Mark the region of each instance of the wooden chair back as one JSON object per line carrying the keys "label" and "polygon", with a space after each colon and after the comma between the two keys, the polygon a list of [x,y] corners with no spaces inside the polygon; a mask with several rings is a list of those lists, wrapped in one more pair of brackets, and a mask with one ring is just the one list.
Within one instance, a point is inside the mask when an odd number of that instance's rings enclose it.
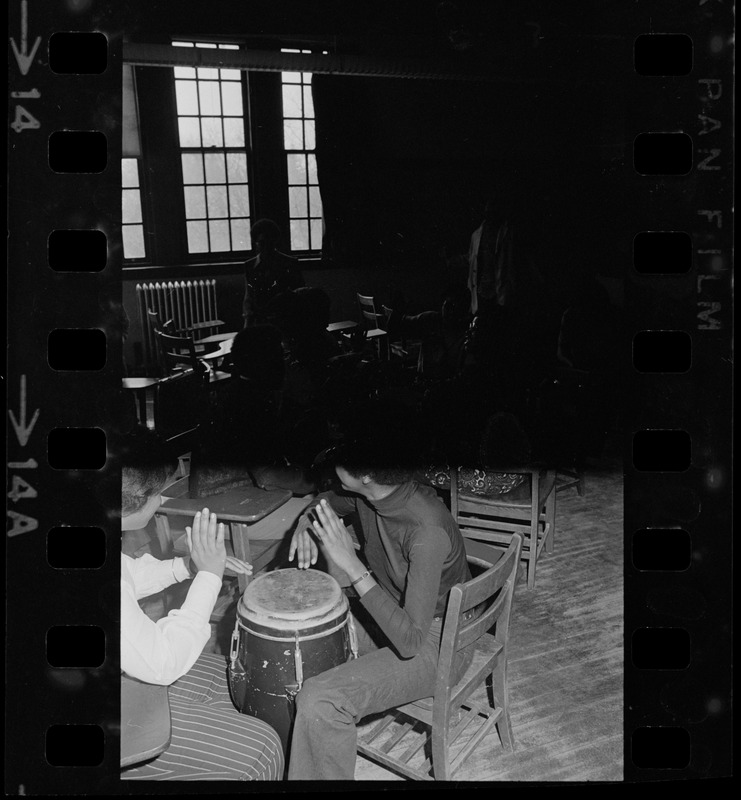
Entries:
{"label": "wooden chair back", "polygon": [[499,473],[525,475],[529,486],[529,494],[525,499],[508,497],[508,493],[492,496],[460,492],[458,468],[450,469],[450,510],[464,537],[492,543],[501,547],[508,546],[514,533],[521,533],[523,537],[522,557],[527,563],[528,569],[527,580],[528,588],[534,588],[536,563],[543,550],[551,552],[555,533],[555,513],[556,507],[555,470],[547,470],[542,476],[540,468],[515,466],[496,468]]}
{"label": "wooden chair back", "polygon": [[198,357],[194,341],[191,336],[176,335],[167,333],[162,330],[155,330],[164,368],[168,375],[173,375],[186,369],[190,369],[202,377],[207,371],[206,367]]}

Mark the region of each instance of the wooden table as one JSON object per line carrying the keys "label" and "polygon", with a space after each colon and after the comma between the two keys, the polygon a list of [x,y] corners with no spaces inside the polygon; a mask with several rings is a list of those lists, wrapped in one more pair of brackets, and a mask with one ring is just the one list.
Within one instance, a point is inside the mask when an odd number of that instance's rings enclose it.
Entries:
{"label": "wooden table", "polygon": [[331,323],[327,326],[326,330],[331,333],[341,333],[345,331],[351,330],[358,327],[358,323],[354,321],[347,320]]}
{"label": "wooden table", "polygon": [[[241,560],[250,562],[250,541],[265,540],[282,540],[291,529],[301,514],[313,500],[313,494],[294,499],[289,490],[266,490],[253,487],[242,487],[221,494],[203,498],[178,497],[167,499],[158,510],[155,516],[158,537],[164,553],[168,542],[173,542],[169,524],[169,517],[185,517],[183,526],[192,524],[193,515],[205,507],[217,514],[218,519],[226,524],[235,556]],[[239,575],[240,592],[245,590],[248,581],[245,576]]]}
{"label": "wooden table", "polygon": [[196,345],[209,344],[217,343],[217,344],[234,339],[238,332],[225,332],[223,333],[214,334],[194,341]]}

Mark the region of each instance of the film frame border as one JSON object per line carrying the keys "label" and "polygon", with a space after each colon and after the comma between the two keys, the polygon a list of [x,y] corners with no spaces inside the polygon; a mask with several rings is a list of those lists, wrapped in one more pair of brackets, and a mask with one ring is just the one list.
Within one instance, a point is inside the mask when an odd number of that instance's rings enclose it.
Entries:
{"label": "film frame border", "polygon": [[[109,301],[120,300],[121,259],[120,218],[120,33],[102,24],[108,47],[107,69],[95,75],[45,73],[45,46],[56,32],[84,32],[86,2],[50,10],[27,0],[15,0],[9,5],[11,38],[9,184],[12,198],[9,311],[14,315],[8,350],[10,525],[6,542],[8,557],[8,642],[10,652],[25,651],[8,662],[9,676],[29,693],[12,692],[6,719],[26,720],[22,740],[30,753],[15,753],[5,788],[12,793],[36,793],[37,786],[123,793],[118,780],[118,673],[118,596],[117,521],[90,491],[92,475],[81,469],[53,470],[44,446],[52,429],[106,429],[106,410],[119,399],[121,344],[111,320]],[[703,658],[723,656],[714,677],[717,693],[709,698],[706,717],[693,708],[683,723],[699,737],[700,761],[684,769],[634,768],[631,755],[631,739],[638,729],[674,729],[683,709],[661,695],[666,672],[634,668],[628,630],[687,626],[693,634],[703,620],[686,619],[674,625],[662,625],[670,614],[652,599],[657,587],[668,587],[668,594],[701,588],[715,598],[716,610],[730,594],[730,542],[721,535],[730,521],[730,275],[732,247],[732,70],[730,53],[733,18],[721,0],[695,0],[693,24],[694,65],[689,75],[670,80],[693,98],[671,119],[658,120],[663,130],[680,128],[693,137],[693,171],[674,181],[681,196],[667,197],[647,230],[686,230],[693,239],[693,268],[680,279],[680,307],[673,323],[692,337],[693,370],[699,364],[707,383],[692,385],[699,403],[685,420],[692,437],[693,469],[666,494],[669,505],[689,490],[702,501],[697,515],[661,510],[646,518],[646,489],[651,480],[634,470],[626,433],[626,679],[627,701],[640,700],[626,712],[626,781],[710,776],[719,765],[714,748],[730,725],[730,632],[720,617],[716,620],[721,642],[704,640]],[[47,664],[46,631],[55,625],[97,626],[107,632],[106,662],[102,668],[84,668],[80,682],[59,681]],[[663,576],[633,567],[630,542],[634,530],[674,528],[685,524],[693,544],[692,570]],[[45,358],[49,333],[61,329],[105,331],[108,355],[104,368],[77,376],[50,369]],[[87,526],[105,531],[109,557],[96,571],[50,568],[46,554],[46,532],[66,526]],[[48,136],[63,131],[103,131],[107,139],[107,164],[101,172],[62,176],[47,169]],[[101,765],[52,767],[45,762],[42,732],[50,725],[69,725],[101,725],[107,742]],[[100,230],[108,237],[108,261],[103,270],[65,274],[48,268],[47,237],[57,230]],[[632,375],[630,416],[639,431],[660,426],[640,410],[656,388]],[[644,302],[637,298],[632,333],[650,330],[658,323]],[[646,181],[631,174],[626,179],[640,194],[650,183],[657,192],[666,191],[666,180]],[[666,280],[628,276],[637,286],[666,288]],[[33,603],[38,581],[43,585],[44,601],[34,609]],[[82,713],[74,698],[84,690],[88,708]],[[670,33],[677,23],[668,15],[661,30]],[[60,96],[73,99],[68,108],[51,99]],[[29,694],[31,707],[45,718],[28,719]],[[636,120],[642,133],[658,128]],[[14,619],[13,607],[23,609],[22,619]],[[637,82],[658,81],[656,77],[637,77]],[[21,312],[32,296],[31,313]],[[45,636],[28,637],[26,628]],[[712,403],[721,396],[721,410]]]}

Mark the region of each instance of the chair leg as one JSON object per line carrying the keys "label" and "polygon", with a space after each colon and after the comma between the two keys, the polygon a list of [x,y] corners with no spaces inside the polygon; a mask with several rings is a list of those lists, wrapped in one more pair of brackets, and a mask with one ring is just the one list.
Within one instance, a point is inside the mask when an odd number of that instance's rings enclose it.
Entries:
{"label": "chair leg", "polygon": [[538,541],[538,523],[531,526],[528,536],[529,540],[529,550],[527,558],[528,565],[527,570],[527,585],[528,589],[534,588]]}
{"label": "chair leg", "polygon": [[492,690],[495,707],[501,707],[502,714],[496,726],[503,747],[509,750],[514,750],[514,740],[509,713],[506,671],[506,666],[501,668],[497,666],[492,675]]}
{"label": "chair leg", "polygon": [[546,501],[545,512],[546,523],[549,527],[549,532],[544,545],[545,552],[549,553],[553,552],[555,537],[556,499],[556,491],[554,487]]}
{"label": "chair leg", "polygon": [[447,718],[443,724],[433,724],[431,730],[432,770],[434,780],[450,780],[449,737],[449,721]]}

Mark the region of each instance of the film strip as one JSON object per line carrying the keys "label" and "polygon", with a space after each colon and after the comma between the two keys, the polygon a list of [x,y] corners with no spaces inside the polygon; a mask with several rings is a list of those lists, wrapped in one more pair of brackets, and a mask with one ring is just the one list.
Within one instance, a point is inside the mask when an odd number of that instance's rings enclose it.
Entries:
{"label": "film strip", "polygon": [[[120,400],[122,345],[116,321],[121,299],[121,72],[124,25],[111,4],[72,0],[52,4],[31,0],[9,2],[9,281],[8,406],[6,794],[124,794],[119,778],[119,528],[115,471],[107,463],[106,440],[111,410]],[[625,65],[633,161],[625,164],[625,191],[635,214],[626,235],[634,262],[626,265],[626,290],[630,312],[625,346],[633,355],[626,374],[625,435],[625,780],[632,781],[728,777],[731,773],[731,361],[733,8],[722,0],[695,0],[685,4],[647,4],[633,12],[634,63]],[[101,474],[113,479],[101,489]]]}

